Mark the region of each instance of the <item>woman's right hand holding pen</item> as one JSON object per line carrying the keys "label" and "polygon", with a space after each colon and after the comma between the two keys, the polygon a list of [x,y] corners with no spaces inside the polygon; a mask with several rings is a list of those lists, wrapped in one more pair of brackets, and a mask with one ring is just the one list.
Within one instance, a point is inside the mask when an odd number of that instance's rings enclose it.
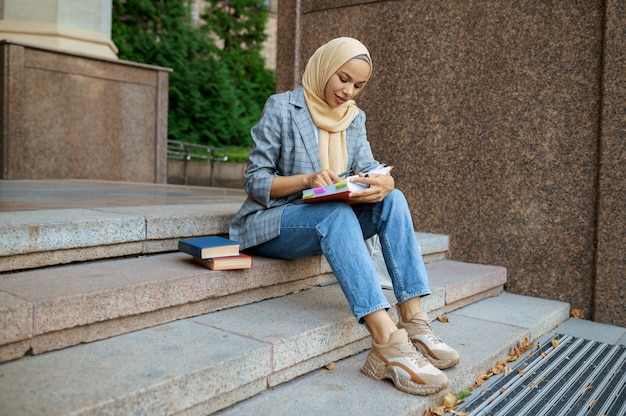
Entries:
{"label": "woman's right hand holding pen", "polygon": [[321,187],[335,183],[339,183],[342,179],[333,171],[329,169],[322,170],[323,171],[308,175],[307,181],[307,185],[304,189]]}
{"label": "woman's right hand holding pen", "polygon": [[306,189],[321,187],[342,181],[342,179],[335,172],[329,169],[328,169],[312,174],[303,174],[288,176],[277,176],[273,179],[270,192],[270,198],[276,198],[284,197],[294,193],[302,191]]}

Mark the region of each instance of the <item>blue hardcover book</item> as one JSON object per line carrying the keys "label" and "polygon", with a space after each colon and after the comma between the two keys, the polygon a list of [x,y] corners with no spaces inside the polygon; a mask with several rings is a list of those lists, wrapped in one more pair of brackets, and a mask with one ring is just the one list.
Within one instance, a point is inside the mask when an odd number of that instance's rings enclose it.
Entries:
{"label": "blue hardcover book", "polygon": [[223,237],[213,235],[211,236],[200,237],[180,240],[178,246],[179,251],[184,252],[201,259],[206,259],[218,257],[236,256],[239,255],[240,243]]}

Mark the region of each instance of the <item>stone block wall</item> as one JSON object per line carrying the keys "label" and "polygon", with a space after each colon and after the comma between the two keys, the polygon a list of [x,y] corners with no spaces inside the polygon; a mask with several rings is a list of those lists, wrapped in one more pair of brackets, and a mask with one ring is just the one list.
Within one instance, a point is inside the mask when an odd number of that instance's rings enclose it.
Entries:
{"label": "stone block wall", "polygon": [[0,41],[0,126],[0,179],[67,179],[71,178],[163,183],[167,182],[167,106],[169,69],[123,61],[76,54],[10,41]]}
{"label": "stone block wall", "polygon": [[307,60],[318,46],[336,36],[353,36],[366,43],[373,57],[374,74],[356,103],[368,114],[367,128],[374,152],[379,160],[394,165],[395,184],[408,196],[417,230],[449,235],[453,259],[507,266],[510,292],[566,301],[596,321],[626,326],[626,255],[626,218],[624,213],[626,90],[625,46],[626,5],[619,1],[549,2],[526,0],[513,3],[504,0],[463,2],[451,0],[408,1],[337,0],[281,1],[279,5],[277,69],[277,91],[284,91],[297,85]]}

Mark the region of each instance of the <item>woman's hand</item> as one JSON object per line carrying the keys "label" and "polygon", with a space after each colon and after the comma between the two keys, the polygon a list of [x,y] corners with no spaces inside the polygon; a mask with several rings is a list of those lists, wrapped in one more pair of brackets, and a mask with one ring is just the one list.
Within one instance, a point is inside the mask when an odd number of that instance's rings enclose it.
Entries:
{"label": "woman's hand", "polygon": [[277,176],[273,179],[270,192],[270,198],[277,198],[284,197],[309,188],[315,188],[324,186],[339,182],[341,179],[337,174],[327,168],[326,170],[312,174],[301,174],[289,176]]}
{"label": "woman's hand", "polygon": [[349,193],[350,203],[376,203],[382,201],[395,187],[395,182],[393,177],[389,175],[372,174],[367,176],[360,172],[357,177],[352,179],[353,182],[357,182],[369,185],[369,188]]}
{"label": "woman's hand", "polygon": [[335,183],[339,183],[342,179],[333,171],[329,169],[327,169],[320,172],[308,175],[307,180],[307,186],[303,189],[321,187]]}

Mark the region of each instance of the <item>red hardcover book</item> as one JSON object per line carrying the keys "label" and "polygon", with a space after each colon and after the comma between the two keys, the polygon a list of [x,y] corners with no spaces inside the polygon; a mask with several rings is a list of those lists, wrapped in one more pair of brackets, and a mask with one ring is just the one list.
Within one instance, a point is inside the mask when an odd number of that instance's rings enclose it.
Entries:
{"label": "red hardcover book", "polygon": [[251,268],[253,262],[252,257],[243,253],[238,254],[240,255],[234,256],[222,257],[206,259],[202,259],[195,257],[191,258],[197,263],[202,265],[211,270],[227,270],[246,269]]}

